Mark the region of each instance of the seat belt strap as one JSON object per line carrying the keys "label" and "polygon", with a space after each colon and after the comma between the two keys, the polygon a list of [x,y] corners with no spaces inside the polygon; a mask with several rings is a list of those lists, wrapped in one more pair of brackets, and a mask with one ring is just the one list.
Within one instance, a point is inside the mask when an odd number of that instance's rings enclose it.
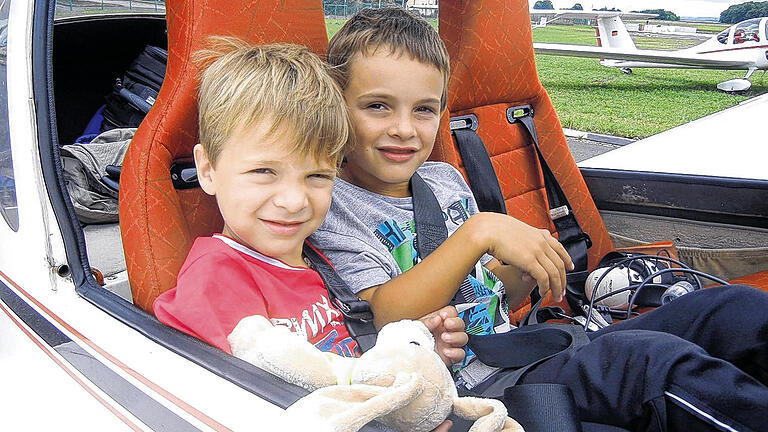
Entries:
{"label": "seat belt strap", "polygon": [[[516,384],[525,371],[539,363],[565,350],[588,343],[588,339],[581,327],[569,325],[536,324],[493,335],[469,335],[468,345],[478,357],[460,372],[466,370],[465,381],[478,383],[490,393],[483,391],[481,395],[495,397],[503,401],[509,410],[511,403],[517,403],[521,399],[526,400],[524,417],[529,430],[556,430],[570,432],[582,432],[575,411],[575,403],[569,389],[564,385],[541,384],[524,385],[518,390]],[[416,237],[419,256],[422,260],[447,238],[447,231],[442,215],[442,210],[434,193],[418,174],[414,173],[410,181],[413,202]],[[499,375],[499,380],[491,379],[494,375],[506,368],[517,368],[517,370]],[[532,306],[534,321],[539,303]]]}
{"label": "seat belt strap", "polygon": [[503,401],[510,417],[515,419],[525,430],[532,431],[583,432],[573,395],[567,386],[560,384],[522,384],[508,387],[504,390]]}
{"label": "seat belt strap", "polygon": [[531,105],[520,106],[508,108],[506,113],[507,119],[510,124],[518,123],[523,125],[533,144],[542,171],[549,208],[550,216],[558,234],[559,240],[570,254],[575,266],[575,271],[582,271],[587,269],[587,256],[586,251],[591,245],[591,240],[578,224],[566,197],[555,176],[543,156],[537,136],[533,120],[533,109]]}
{"label": "seat belt strap", "polygon": [[325,285],[331,301],[340,310],[344,317],[344,323],[350,336],[356,341],[361,351],[365,352],[375,345],[377,334],[373,321],[373,314],[369,303],[355,296],[349,287],[340,277],[327,259],[309,243],[305,242],[303,249],[303,256],[309,266],[319,274]]}
{"label": "seat belt strap", "polygon": [[506,207],[496,174],[493,168],[489,155],[476,131],[478,123],[475,115],[468,115],[451,118],[450,125],[450,130],[456,141],[459,153],[467,175],[469,185],[480,211],[496,212],[506,214]]}
{"label": "seat belt strap", "polygon": [[413,203],[414,219],[416,235],[416,244],[419,256],[422,260],[431,253],[448,238],[448,233],[441,207],[432,190],[420,176],[418,173],[414,173],[410,180],[410,184]]}
{"label": "seat belt strap", "polygon": [[[509,107],[506,112],[507,121],[511,124],[520,123],[528,134],[533,144],[542,173],[547,197],[550,215],[558,235],[558,239],[569,254],[574,264],[574,270],[568,274],[568,290],[578,294],[579,290],[572,287],[581,285],[587,276],[587,268],[588,264],[587,249],[591,247],[591,239],[580,227],[574,215],[566,197],[554,174],[548,165],[542,153],[535,129],[533,118],[534,112],[531,105]],[[536,289],[531,293],[531,304],[536,303],[540,297]]]}

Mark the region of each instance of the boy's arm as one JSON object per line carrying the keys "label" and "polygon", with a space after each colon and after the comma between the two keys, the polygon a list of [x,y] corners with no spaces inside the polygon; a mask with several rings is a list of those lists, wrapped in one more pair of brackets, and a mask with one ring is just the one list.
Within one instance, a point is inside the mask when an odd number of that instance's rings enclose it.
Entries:
{"label": "boy's arm", "polygon": [[562,298],[565,282],[565,268],[572,269],[572,261],[563,247],[548,231],[534,228],[509,216],[495,213],[478,213],[467,220],[432,253],[411,269],[383,284],[360,291],[357,296],[369,302],[374,314],[374,323],[379,328],[387,323],[403,319],[417,319],[448,304],[460,285],[483,254],[488,253],[496,258],[529,274],[538,284],[542,292],[552,289],[555,300]]}

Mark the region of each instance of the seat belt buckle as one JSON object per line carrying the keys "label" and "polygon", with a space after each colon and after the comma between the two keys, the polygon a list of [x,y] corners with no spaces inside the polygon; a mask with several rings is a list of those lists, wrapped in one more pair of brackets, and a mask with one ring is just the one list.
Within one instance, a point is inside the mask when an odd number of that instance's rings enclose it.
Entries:
{"label": "seat belt buckle", "polygon": [[453,117],[450,118],[449,125],[449,130],[452,132],[456,130],[470,129],[471,130],[476,131],[478,127],[478,121],[477,117],[473,114],[468,114],[470,115],[465,115]]}
{"label": "seat belt buckle", "polygon": [[507,121],[511,124],[515,123],[520,119],[527,117],[533,117],[534,111],[532,105],[526,104],[527,105],[517,106],[507,108],[506,113]]}
{"label": "seat belt buckle", "polygon": [[361,307],[356,307],[356,305],[350,305],[336,298],[332,301],[342,312],[345,317],[357,320],[363,322],[371,322],[373,319],[373,314],[367,302],[363,300],[356,302]]}
{"label": "seat belt buckle", "polygon": [[564,205],[559,207],[553,208],[549,210],[550,218],[554,221],[561,218],[568,216],[571,212],[567,205]]}

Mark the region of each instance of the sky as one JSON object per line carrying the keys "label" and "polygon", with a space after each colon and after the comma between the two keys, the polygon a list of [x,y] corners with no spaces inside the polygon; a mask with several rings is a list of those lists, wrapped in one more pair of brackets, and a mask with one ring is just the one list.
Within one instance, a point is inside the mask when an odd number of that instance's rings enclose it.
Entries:
{"label": "sky", "polygon": [[[668,0],[551,0],[555,8],[570,8],[576,3],[581,3],[585,10],[598,9],[604,7],[613,8],[617,8],[623,11],[654,9],[665,9],[673,12],[679,16],[708,17],[719,17],[720,13],[732,5],[746,2],[747,0],[676,0],[672,1]],[[531,7],[535,4],[536,0],[529,0]]]}

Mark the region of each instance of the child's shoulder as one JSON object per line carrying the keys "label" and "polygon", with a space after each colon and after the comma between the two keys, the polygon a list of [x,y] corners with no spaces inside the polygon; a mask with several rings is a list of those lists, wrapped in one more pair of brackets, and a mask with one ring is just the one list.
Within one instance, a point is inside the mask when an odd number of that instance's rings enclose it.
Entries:
{"label": "child's shoulder", "polygon": [[457,169],[451,165],[444,162],[426,161],[418,168],[417,173],[434,189],[441,190],[439,189],[464,190],[469,190],[463,177]]}
{"label": "child's shoulder", "polygon": [[184,263],[180,272],[182,272],[192,266],[211,265],[216,265],[225,262],[231,262],[237,260],[237,252],[233,250],[222,241],[214,236],[208,237],[199,237],[195,239],[192,246],[188,252]]}
{"label": "child's shoulder", "polygon": [[428,176],[439,176],[450,177],[453,179],[457,178],[462,178],[460,172],[454,167],[448,163],[437,161],[425,161],[416,171],[423,177]]}

